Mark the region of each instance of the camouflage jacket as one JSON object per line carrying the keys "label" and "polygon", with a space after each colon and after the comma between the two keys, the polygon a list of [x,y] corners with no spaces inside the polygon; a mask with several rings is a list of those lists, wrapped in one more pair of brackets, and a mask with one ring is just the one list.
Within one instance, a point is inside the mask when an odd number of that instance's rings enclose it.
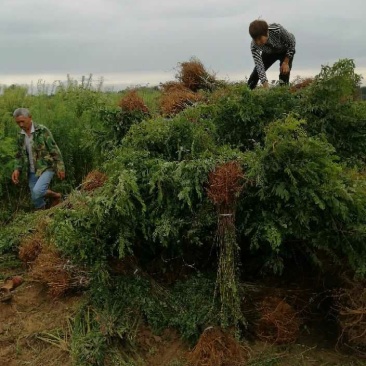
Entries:
{"label": "camouflage jacket", "polygon": [[[34,162],[36,176],[40,176],[46,169],[52,169],[56,172],[65,171],[65,167],[61,153],[50,131],[44,126],[33,122],[34,129],[32,151]],[[17,152],[15,158],[15,164],[14,169],[21,171],[23,167],[27,166],[29,169],[29,163],[25,143],[25,134],[20,133],[17,142]]]}

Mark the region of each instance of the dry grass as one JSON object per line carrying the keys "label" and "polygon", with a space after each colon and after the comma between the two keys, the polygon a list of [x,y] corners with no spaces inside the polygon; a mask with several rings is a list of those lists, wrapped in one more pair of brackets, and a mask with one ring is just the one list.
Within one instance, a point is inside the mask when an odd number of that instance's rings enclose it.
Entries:
{"label": "dry grass", "polygon": [[195,93],[190,90],[183,85],[178,83],[168,83],[168,85],[163,86],[163,91],[160,100],[160,109],[162,114],[166,116],[173,116],[184,110],[186,108],[204,99],[200,94]]}
{"label": "dry grass", "polygon": [[56,298],[65,295],[68,291],[82,289],[88,287],[89,281],[88,273],[84,270],[70,263],[65,259],[61,257],[58,251],[54,248],[48,247],[44,247],[42,251],[34,262],[30,274],[31,278],[47,285],[51,296]]}
{"label": "dry grass", "polygon": [[167,93],[170,91],[174,91],[178,90],[185,91],[187,90],[187,88],[183,83],[175,81],[168,81],[168,82],[160,84],[160,87],[163,93]]}
{"label": "dry grass", "polygon": [[178,64],[179,69],[176,78],[187,88],[194,92],[196,92],[201,89],[206,90],[212,90],[213,86],[215,82],[215,76],[208,73],[202,63],[198,60],[194,58],[187,62],[183,62]]}
{"label": "dry grass", "polygon": [[244,177],[244,175],[241,167],[238,162],[232,161],[217,167],[214,171],[210,173],[209,178],[209,183],[208,196],[213,203],[217,206],[224,207],[228,207],[232,208],[235,203],[237,199],[239,194],[243,187],[242,181]]}
{"label": "dry grass", "polygon": [[259,320],[256,325],[256,335],[261,340],[273,344],[286,344],[295,342],[299,335],[301,321],[298,315],[292,307],[286,302],[283,299],[275,297],[266,297],[257,307],[258,312],[261,314]]}
{"label": "dry grass", "polygon": [[290,92],[295,92],[303,89],[306,88],[314,82],[314,78],[305,78],[297,77],[291,84]]}
{"label": "dry grass", "polygon": [[187,365],[190,366],[237,366],[246,365],[248,357],[248,350],[237,342],[230,334],[223,332],[220,328],[210,327],[205,330],[200,337],[197,344],[188,356]]}
{"label": "dry grass", "polygon": [[29,267],[36,259],[41,252],[42,248],[45,244],[45,240],[44,236],[49,220],[49,216],[45,215],[40,217],[34,230],[30,233],[22,238],[20,243],[19,248],[18,256],[21,261]]}
{"label": "dry grass", "polygon": [[129,112],[133,112],[137,111],[149,114],[149,110],[143,100],[138,94],[136,90],[132,90],[128,92],[127,93],[127,94],[123,96],[118,105],[120,106],[122,110]]}
{"label": "dry grass", "polygon": [[88,173],[88,174],[84,179],[81,186],[83,191],[91,192],[100,187],[102,187],[107,180],[108,179],[106,175],[98,171],[92,171]]}
{"label": "dry grass", "polygon": [[34,262],[38,256],[41,252],[43,245],[44,240],[43,235],[37,231],[27,236],[22,239],[19,249],[19,259],[29,267],[33,261]]}
{"label": "dry grass", "polygon": [[337,291],[334,295],[335,308],[338,314],[338,321],[340,326],[341,332],[338,342],[338,344],[344,345],[352,349],[361,356],[366,357],[366,281],[354,282],[349,281],[347,288],[343,288]]}

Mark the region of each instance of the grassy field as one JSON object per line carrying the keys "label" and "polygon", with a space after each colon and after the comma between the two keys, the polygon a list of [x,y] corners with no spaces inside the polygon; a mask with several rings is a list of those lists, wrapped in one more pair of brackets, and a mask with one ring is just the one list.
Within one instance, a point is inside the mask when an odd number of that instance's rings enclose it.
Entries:
{"label": "grassy field", "polygon": [[[364,364],[365,349],[366,177],[364,166],[366,158],[366,105],[357,92],[361,79],[355,72],[353,60],[341,60],[332,66],[325,66],[313,80],[300,80],[295,84],[251,91],[242,83],[223,82],[208,74],[196,59],[183,64],[177,79],[158,88],[103,92],[101,85],[89,78],[57,85],[51,90],[40,84],[31,94],[26,88],[15,86],[4,88],[0,97],[0,282],[14,275],[22,276],[24,283],[13,290],[9,302],[0,302],[0,365],[110,365],[135,366],[330,365],[359,366]],[[35,212],[30,201],[25,173],[19,186],[11,184],[15,141],[18,131],[11,114],[18,107],[30,108],[34,120],[49,127],[61,149],[66,166],[66,179],[52,181],[52,189],[63,193],[66,197],[59,205]]]}

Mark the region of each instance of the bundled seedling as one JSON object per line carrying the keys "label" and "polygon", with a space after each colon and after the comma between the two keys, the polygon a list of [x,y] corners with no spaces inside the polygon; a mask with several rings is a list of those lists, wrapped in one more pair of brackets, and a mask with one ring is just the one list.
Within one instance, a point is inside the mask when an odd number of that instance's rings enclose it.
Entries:
{"label": "bundled seedling", "polygon": [[[30,277],[35,280],[45,284],[49,287],[49,293],[54,297],[62,296],[71,290],[83,289],[89,286],[89,273],[82,268],[70,263],[70,261],[62,257],[60,251],[47,241],[46,234],[50,220],[50,216],[46,214],[38,220],[39,222],[34,230],[22,238],[19,248],[19,257],[30,269]],[[70,204],[66,201],[65,205]]]}
{"label": "bundled seedling", "polygon": [[259,320],[256,325],[256,334],[260,340],[273,344],[286,344],[295,342],[298,337],[301,321],[298,315],[292,307],[283,299],[276,297],[265,297],[260,303],[257,308],[258,311],[261,315]]}
{"label": "bundled seedling", "polygon": [[306,88],[314,82],[314,78],[309,78],[311,77],[305,78],[298,77],[292,82],[290,90],[292,92],[296,92],[305,88]]}
{"label": "bundled seedling", "polygon": [[89,281],[90,274],[85,270],[71,263],[67,260],[61,257],[60,253],[54,248],[47,246],[42,249],[42,251],[32,265],[31,277],[39,282],[47,284],[51,297],[59,297],[64,295],[68,292],[88,288],[90,280]]}
{"label": "bundled seedling", "polygon": [[82,183],[81,189],[84,191],[91,192],[100,187],[102,187],[107,180],[108,179],[106,175],[105,174],[95,170],[88,173],[88,174],[85,178]]}
{"label": "bundled seedling", "polygon": [[196,92],[201,89],[204,90],[212,90],[214,86],[216,81],[215,76],[210,74],[205,68],[203,64],[196,58],[191,58],[191,61],[179,63],[179,68],[178,72],[176,76],[177,80],[183,84],[187,88],[194,92]]}
{"label": "bundled seedling", "polygon": [[123,111],[130,112],[141,112],[147,115],[149,114],[149,110],[144,101],[138,94],[136,90],[132,90],[127,93],[127,94],[123,96],[119,103],[119,105]]}
{"label": "bundled seedling", "polygon": [[160,100],[160,108],[163,115],[168,116],[173,116],[184,110],[186,108],[193,105],[198,102],[204,98],[199,94],[194,92],[182,84],[172,82],[163,87],[163,91]]}
{"label": "bundled seedling", "polygon": [[44,216],[40,217],[38,222],[35,227],[31,232],[27,234],[22,237],[19,246],[18,255],[20,260],[29,268],[37,258],[41,252],[45,244],[45,233],[49,220],[45,214]]}
{"label": "bundled seedling", "polygon": [[335,308],[338,314],[338,320],[341,332],[338,343],[346,346],[350,348],[360,355],[366,357],[366,281],[354,282],[355,283],[349,281],[347,288],[342,288],[334,293]]}
{"label": "bundled seedling", "polygon": [[248,350],[242,346],[229,334],[223,332],[220,328],[211,327],[204,330],[197,344],[189,355],[187,365],[190,366],[237,366],[246,365],[248,357]]}
{"label": "bundled seedling", "polygon": [[19,248],[19,258],[22,262],[28,266],[30,266],[32,262],[34,262],[40,253],[42,249],[43,243],[43,235],[38,232],[37,232],[25,237],[21,242],[21,244]]}
{"label": "bundled seedling", "polygon": [[216,239],[219,251],[219,259],[217,277],[217,286],[221,302],[221,320],[223,327],[232,324],[238,325],[245,322],[240,307],[240,297],[237,277],[238,263],[238,245],[236,241],[235,216],[236,203],[243,186],[242,181],[244,176],[240,165],[236,162],[229,162],[218,167],[214,171],[210,173],[208,195],[210,199],[217,208],[218,218],[218,226],[216,235]]}

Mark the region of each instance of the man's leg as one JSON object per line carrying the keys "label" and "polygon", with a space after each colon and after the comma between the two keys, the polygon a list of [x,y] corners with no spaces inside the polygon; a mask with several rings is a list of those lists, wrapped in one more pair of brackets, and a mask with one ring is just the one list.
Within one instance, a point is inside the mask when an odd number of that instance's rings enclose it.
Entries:
{"label": "man's leg", "polygon": [[46,193],[45,197],[49,197],[52,198],[52,201],[50,205],[50,208],[55,206],[62,202],[62,194],[60,193],[58,193],[48,189]]}
{"label": "man's leg", "polygon": [[[273,64],[274,63],[279,60],[279,55],[277,54],[262,54],[262,59],[264,66],[265,70],[268,70]],[[254,89],[256,87],[259,80],[259,76],[256,67],[255,67],[252,73],[249,78],[247,83],[250,89]]]}
{"label": "man's leg", "polygon": [[38,180],[38,177],[34,174],[36,173],[28,173],[28,185],[30,190],[31,196],[31,198],[34,204],[35,204],[35,197],[33,191],[33,189],[36,184]]}
{"label": "man's leg", "polygon": [[53,191],[49,189],[46,192],[45,197],[47,197],[55,199],[59,199],[63,196],[61,194]]}
{"label": "man's leg", "polygon": [[40,209],[45,207],[46,203],[44,199],[46,195],[52,197],[54,197],[55,192],[48,190],[48,187],[54,175],[54,171],[50,170],[47,170],[42,173],[40,177],[37,178],[35,175],[31,178],[32,173],[30,173],[29,185],[31,188],[31,180],[36,182],[31,189],[32,197],[33,202],[36,209]]}
{"label": "man's leg", "polygon": [[[279,74],[279,79],[283,84],[287,85],[289,84],[290,74],[292,67],[293,58],[291,58],[288,63],[289,67],[290,70],[288,74]],[[280,58],[280,67],[281,67],[284,60],[286,56],[286,54],[282,54]]]}

